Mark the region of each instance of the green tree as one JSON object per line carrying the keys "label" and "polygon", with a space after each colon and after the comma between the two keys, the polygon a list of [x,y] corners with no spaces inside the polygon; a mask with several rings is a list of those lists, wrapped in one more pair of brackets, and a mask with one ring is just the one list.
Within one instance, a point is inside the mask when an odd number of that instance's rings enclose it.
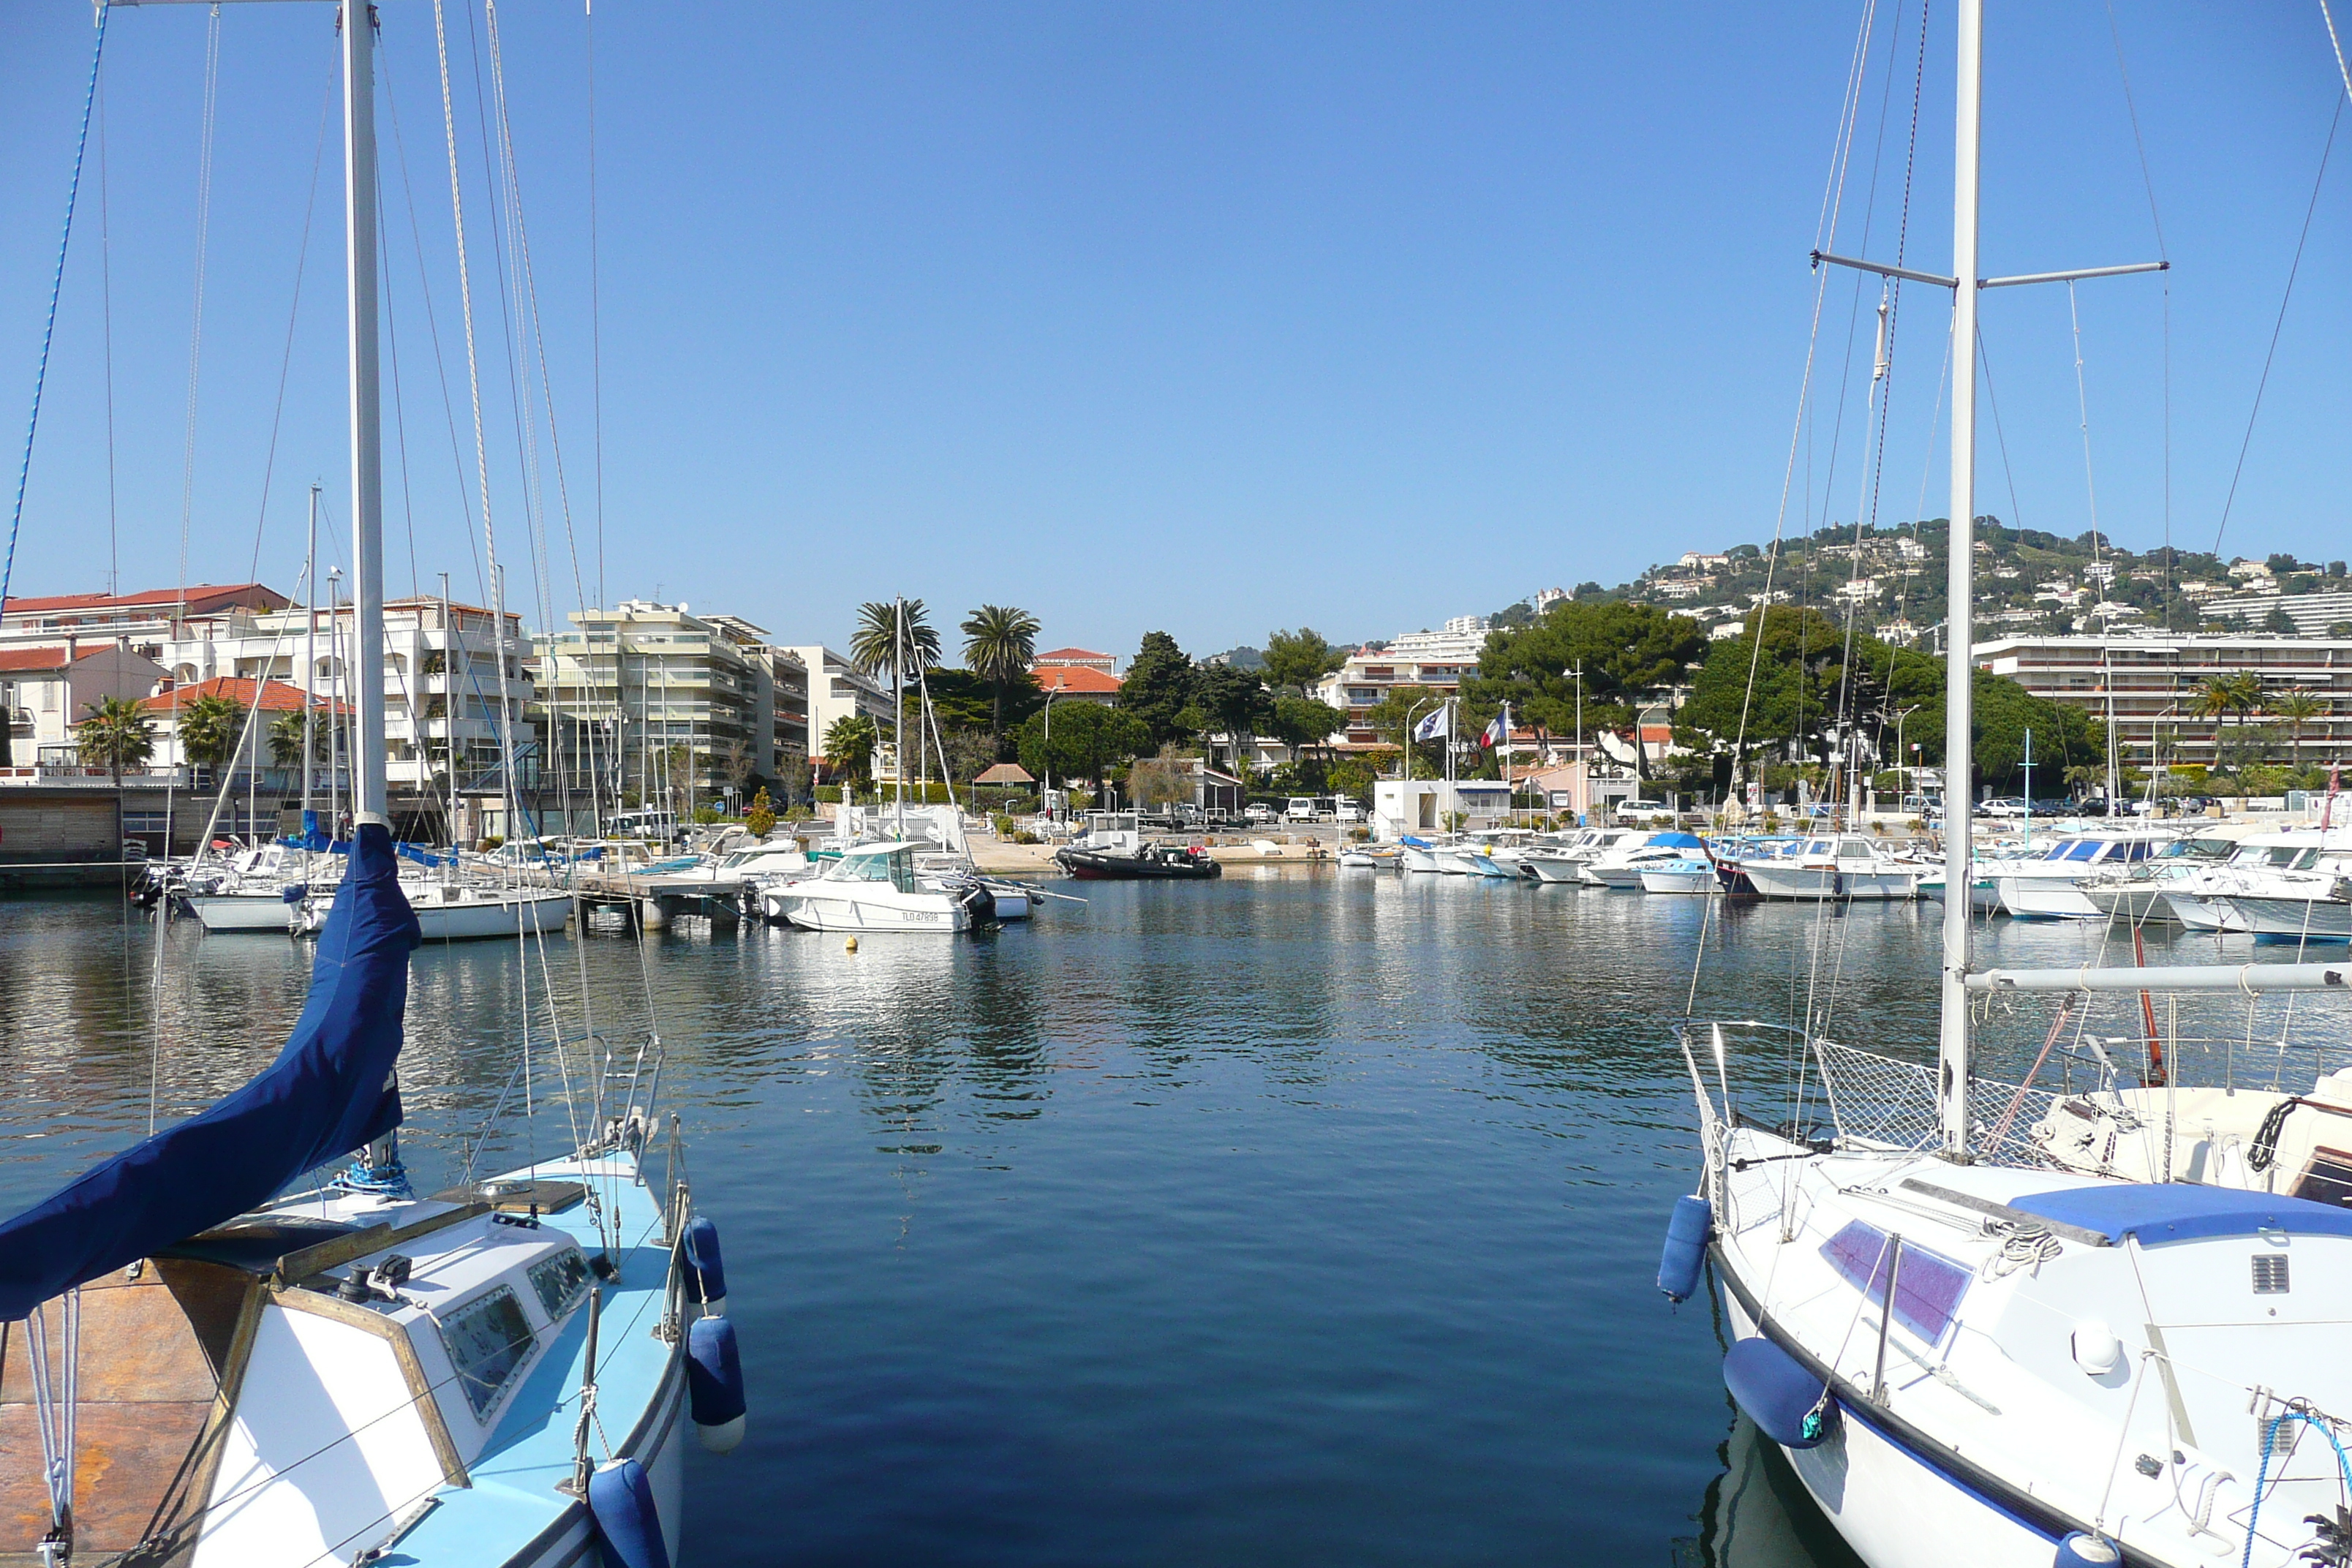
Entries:
{"label": "green tree", "polygon": [[2263,696],[2259,677],[2250,672],[2242,671],[2208,677],[2200,686],[2191,700],[2191,710],[2199,716],[2218,721],[2234,715],[2241,717],[2249,716],[2261,706]]}
{"label": "green tree", "polygon": [[2297,771],[2302,767],[2300,752],[2303,728],[2311,721],[2326,718],[2332,710],[2332,705],[2324,695],[2305,689],[2289,690],[2269,704],[2270,712],[2288,724],[2291,741],[2291,763]]}
{"label": "green tree", "polygon": [[1199,672],[1169,633],[1147,632],[1123,681],[1117,706],[1146,724],[1155,745],[1197,732],[1180,724],[1180,715],[1197,697]]}
{"label": "green tree", "polygon": [[[280,715],[270,723],[267,737],[274,761],[281,769],[298,768],[302,762],[306,728],[306,714],[297,710]],[[324,757],[327,727],[323,714],[314,714],[308,727],[314,756]]]}
{"label": "green tree", "polygon": [[1228,738],[1237,774],[1245,769],[1257,723],[1271,717],[1272,710],[1262,678],[1255,672],[1227,664],[1207,666],[1199,671],[1198,700]]}
{"label": "green tree", "polygon": [[191,699],[179,709],[178,731],[183,754],[188,762],[201,765],[221,765],[234,755],[239,743],[246,710],[243,705],[225,695],[208,694]]}
{"label": "green tree", "polygon": [[152,724],[135,700],[110,696],[88,705],[88,715],[76,728],[77,752],[84,765],[106,767],[119,792],[124,770],[144,764],[152,755],[154,741]]}
{"label": "green tree", "polygon": [[1444,694],[1433,689],[1409,685],[1397,685],[1385,689],[1381,700],[1370,710],[1369,721],[1376,734],[1398,746],[1401,753],[1409,746],[1418,772],[1425,777],[1444,773],[1444,741],[1415,742],[1411,732],[1425,721],[1443,700]]}
{"label": "green tree", "polygon": [[1362,762],[1352,758],[1334,764],[1327,772],[1327,786],[1333,794],[1345,795],[1362,803],[1370,803],[1376,776],[1371,768]]}
{"label": "green tree", "polygon": [[1696,621],[1655,605],[1624,601],[1587,602],[1580,598],[1555,603],[1541,619],[1527,626],[1490,633],[1475,675],[1462,684],[1466,706],[1488,716],[1505,700],[1513,705],[1515,718],[1537,727],[1539,734],[1570,733],[1576,721],[1580,683],[1586,730],[1632,726],[1641,708],[1662,699],[1710,650],[1706,633]]}
{"label": "green tree", "polygon": [[1310,698],[1285,696],[1277,698],[1273,704],[1271,732],[1283,742],[1294,763],[1302,746],[1324,745],[1347,725],[1347,715],[1335,707]]}
{"label": "green tree", "polygon": [[864,714],[851,713],[835,721],[826,729],[824,741],[825,767],[834,779],[855,791],[870,784],[873,752],[879,735],[873,720]]}
{"label": "green tree", "polygon": [[1112,769],[1154,748],[1150,729],[1136,714],[1087,700],[1057,704],[1025,720],[1016,735],[1022,767],[1042,780],[1049,775],[1065,780],[1086,778],[1099,784]]}
{"label": "green tree", "polygon": [[960,628],[965,635],[963,656],[966,665],[992,686],[994,700],[990,733],[1002,748],[1006,691],[1015,680],[1026,677],[1035,652],[1034,644],[1041,626],[1036,617],[1015,607],[983,605],[962,622]]}
{"label": "green tree", "polygon": [[756,838],[765,838],[775,827],[776,816],[769,792],[764,785],[758,789],[745,813],[744,826]]}
{"label": "green tree", "polygon": [[941,646],[937,631],[929,625],[922,599],[863,604],[850,646],[851,661],[864,672],[877,679],[887,675],[900,681],[910,680],[917,670],[929,668],[940,662]]}
{"label": "green tree", "polygon": [[1269,634],[1264,657],[1262,674],[1266,685],[1279,691],[1288,688],[1301,696],[1346,662],[1347,651],[1331,644],[1308,626],[1295,631],[1276,630]]}

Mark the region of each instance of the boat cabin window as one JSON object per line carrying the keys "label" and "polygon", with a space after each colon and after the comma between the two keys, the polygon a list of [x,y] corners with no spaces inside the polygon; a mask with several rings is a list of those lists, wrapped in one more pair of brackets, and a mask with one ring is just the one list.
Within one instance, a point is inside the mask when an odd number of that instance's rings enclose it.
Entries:
{"label": "boat cabin window", "polygon": [[827,868],[823,879],[844,881],[888,882],[904,893],[916,890],[911,848],[903,851],[886,854],[845,856]]}
{"label": "boat cabin window", "polygon": [[2122,858],[2128,861],[2138,861],[2150,858],[2156,847],[2145,841],[2135,841],[2125,845]]}
{"label": "boat cabin window", "polygon": [[590,1268],[583,1254],[575,1247],[532,1264],[528,1272],[531,1283],[549,1321],[559,1323],[585,1295],[589,1287]]}
{"label": "boat cabin window", "polygon": [[[1937,1343],[1956,1316],[1957,1308],[1973,1276],[1973,1270],[1907,1242],[1904,1246],[1893,1307],[1893,1320],[1931,1345]],[[1822,1256],[1850,1283],[1863,1289],[1869,1301],[1883,1302],[1889,1273],[1895,1273],[1890,1236],[1861,1220],[1850,1222],[1821,1247]]]}
{"label": "boat cabin window", "polygon": [[2317,863],[2320,854],[2319,848],[2310,847],[2301,851],[2292,863],[2292,869],[2308,869]]}
{"label": "boat cabin window", "polygon": [[1840,841],[1839,855],[1842,859],[1867,859],[1871,858],[1871,847],[1866,840],[1850,838]]}
{"label": "boat cabin window", "polygon": [[2107,846],[2096,841],[2078,841],[2064,846],[2062,853],[2055,854],[2051,858],[2074,861],[2084,861],[2097,859]]}
{"label": "boat cabin window", "polygon": [[1805,845],[1804,854],[1811,856],[1824,856],[1832,853],[1832,846],[1828,840],[1811,840]]}
{"label": "boat cabin window", "polygon": [[530,1352],[535,1338],[512,1288],[501,1285],[441,1316],[438,1330],[475,1416],[484,1420]]}

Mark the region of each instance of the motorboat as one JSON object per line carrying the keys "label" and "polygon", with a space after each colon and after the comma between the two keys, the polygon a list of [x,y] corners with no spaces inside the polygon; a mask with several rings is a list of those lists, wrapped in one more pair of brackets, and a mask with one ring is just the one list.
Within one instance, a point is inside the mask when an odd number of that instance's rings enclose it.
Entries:
{"label": "motorboat", "polygon": [[1715,861],[1705,853],[1685,855],[1672,859],[1640,864],[1640,885],[1646,893],[1674,895],[1711,895],[1723,889]]}
{"label": "motorboat", "polygon": [[1203,848],[1155,841],[1132,851],[1068,846],[1055,852],[1055,858],[1063,868],[1080,879],[1211,879],[1222,876],[1222,867]]}
{"label": "motorboat", "polygon": [[1632,829],[1586,828],[1560,836],[1553,843],[1532,846],[1521,854],[1521,864],[1541,882],[1576,885],[1581,882],[1580,868],[1584,862],[1633,835]]}
{"label": "motorboat", "polygon": [[2176,835],[2147,830],[2090,828],[2057,838],[2035,857],[1978,861],[1981,874],[1992,879],[2001,907],[2015,919],[2102,919],[2107,913],[2080,890],[2085,880],[2130,871],[2148,861],[2174,841]]}
{"label": "motorboat", "polygon": [[1785,856],[1746,861],[1741,867],[1761,898],[1769,900],[1827,900],[1836,901],[1907,901],[1916,897],[1920,879],[1931,870],[1926,862],[1902,855],[1880,841],[1856,835],[1808,838]]}
{"label": "motorboat", "polygon": [[[2193,932],[2246,932],[2252,930],[2248,915],[2235,901],[2242,895],[2267,898],[2279,887],[2273,879],[2276,875],[2315,872],[2325,859],[2336,860],[2352,842],[2352,833],[2343,829],[2294,829],[2247,835],[2223,862],[2214,866],[2208,856],[2204,865],[2167,881],[2161,899],[2176,921]],[[2308,898],[2311,890],[2290,883],[2284,890],[2291,896],[2300,891]]]}
{"label": "motorboat", "polygon": [[806,930],[858,933],[887,931],[962,932],[993,921],[992,896],[976,883],[961,891],[925,885],[915,870],[916,846],[913,842],[865,844],[851,847],[814,876],[766,886],[761,896],[763,915]]}
{"label": "motorboat", "polygon": [[1408,834],[1398,840],[1401,867],[1403,871],[1421,873],[1442,873],[1450,869],[1442,857],[1450,847],[1450,841]]}
{"label": "motorboat", "polygon": [[1620,890],[1638,889],[1643,886],[1642,876],[1644,869],[1704,855],[1704,842],[1696,836],[1680,830],[1631,834],[1584,861],[1580,868],[1580,879],[1587,885]]}
{"label": "motorboat", "polygon": [[2146,860],[2122,869],[2086,879],[2076,889],[2104,918],[2119,919],[2130,924],[2179,923],[2165,893],[2198,873],[2222,865],[2238,847],[2238,837],[2220,836],[2209,830],[2165,844]]}
{"label": "motorboat", "polygon": [[1339,851],[1336,861],[1342,868],[1402,869],[1402,850],[1392,846],[1351,845]]}

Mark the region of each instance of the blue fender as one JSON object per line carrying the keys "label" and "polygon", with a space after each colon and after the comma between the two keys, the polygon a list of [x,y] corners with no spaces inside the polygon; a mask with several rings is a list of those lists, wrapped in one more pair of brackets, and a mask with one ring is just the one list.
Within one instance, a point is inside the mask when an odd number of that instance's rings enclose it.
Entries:
{"label": "blue fender", "polygon": [[604,1546],[604,1554],[609,1568],[670,1568],[670,1562],[649,1481],[643,1466],[635,1458],[608,1460],[590,1475],[587,1503]]}
{"label": "blue fender", "polygon": [[715,1312],[723,1312],[727,1289],[719,1236],[715,1224],[708,1216],[697,1215],[688,1221],[682,1235],[682,1248],[689,1282],[698,1300]]}
{"label": "blue fender", "polygon": [[1711,1231],[1711,1211],[1706,1198],[1686,1194],[1677,1201],[1671,1218],[1656,1281],[1659,1289],[1678,1305],[1696,1291]]}
{"label": "blue fender", "polygon": [[1760,1336],[1737,1342],[1723,1361],[1723,1379],[1735,1402],[1771,1440],[1790,1449],[1811,1448],[1825,1440],[1834,1428],[1836,1405],[1823,1383],[1773,1341]]}
{"label": "blue fender", "polygon": [[2120,1551],[2113,1542],[2084,1531],[2074,1531],[2067,1534],[2058,1544],[2053,1568],[2112,1568],[2122,1561]]}
{"label": "blue fender", "polygon": [[694,1321],[688,1331],[687,1368],[690,1413],[703,1447],[717,1454],[731,1451],[743,1437],[747,1399],[734,1325],[724,1317],[703,1317]]}

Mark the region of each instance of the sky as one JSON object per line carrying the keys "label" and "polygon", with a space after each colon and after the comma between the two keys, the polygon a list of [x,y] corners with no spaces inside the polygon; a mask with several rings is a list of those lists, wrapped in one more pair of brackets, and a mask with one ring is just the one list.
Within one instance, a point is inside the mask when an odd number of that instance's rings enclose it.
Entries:
{"label": "sky", "polygon": [[[908,595],[947,631],[980,603],[1020,605],[1043,622],[1042,642],[1130,653],[1149,629],[1208,653],[1304,624],[1337,639],[1395,635],[1586,580],[1615,584],[1663,558],[1868,517],[1886,524],[1948,510],[1941,392],[1949,296],[1915,284],[1898,300],[1880,443],[1869,407],[1876,280],[1808,266],[1814,247],[1949,268],[1952,7],[1900,0],[1806,5],[646,4],[509,1],[497,11],[518,226],[499,141],[487,12],[447,0],[446,29],[494,546],[529,621],[636,595],[746,616],[783,642],[845,642],[859,602]],[[1987,295],[1980,511],[2068,535],[2097,524],[2120,544],[2340,558],[2347,545],[2352,145],[2318,178],[2341,87],[2317,3],[1988,5],[1983,271],[1997,274],[2169,258],[2165,276]],[[201,333],[194,331],[208,8],[152,4],[113,13],[10,591],[22,595],[248,579],[298,588],[309,484],[322,483],[328,564],[348,555],[340,159],[331,5],[222,7]],[[482,596],[485,542],[432,0],[382,0],[383,175],[387,284],[386,540],[389,588]],[[93,44],[88,5],[45,0],[0,12],[0,458],[15,475]],[[1854,133],[1837,178],[1842,104],[1867,25]]]}

